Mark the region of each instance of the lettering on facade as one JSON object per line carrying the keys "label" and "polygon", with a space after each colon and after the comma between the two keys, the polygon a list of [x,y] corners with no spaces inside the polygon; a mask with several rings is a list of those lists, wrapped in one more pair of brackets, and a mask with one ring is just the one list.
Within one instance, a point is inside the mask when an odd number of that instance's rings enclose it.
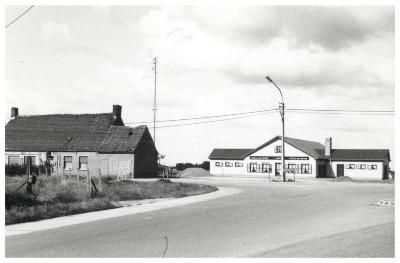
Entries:
{"label": "lettering on facade", "polygon": [[[281,157],[279,156],[250,156],[250,159],[253,160],[281,160]],[[301,157],[285,156],[285,160],[309,160],[309,157]]]}

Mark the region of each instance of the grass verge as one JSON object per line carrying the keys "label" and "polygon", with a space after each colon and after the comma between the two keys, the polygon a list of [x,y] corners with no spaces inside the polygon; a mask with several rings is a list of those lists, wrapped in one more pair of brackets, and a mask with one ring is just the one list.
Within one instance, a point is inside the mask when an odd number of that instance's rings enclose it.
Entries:
{"label": "grass verge", "polygon": [[34,221],[56,217],[115,208],[119,207],[116,202],[119,201],[162,198],[177,198],[202,194],[212,192],[217,190],[215,186],[174,182],[168,180],[162,179],[155,181],[113,181],[105,178],[102,182],[102,190],[92,197],[85,184],[74,181],[66,180],[62,182],[60,177],[46,177],[48,176],[39,177],[34,190],[34,194],[28,194],[23,186],[19,191],[14,191],[27,179],[23,177],[10,177],[6,176],[5,199],[5,204],[6,208],[5,219],[6,225],[11,224]]}

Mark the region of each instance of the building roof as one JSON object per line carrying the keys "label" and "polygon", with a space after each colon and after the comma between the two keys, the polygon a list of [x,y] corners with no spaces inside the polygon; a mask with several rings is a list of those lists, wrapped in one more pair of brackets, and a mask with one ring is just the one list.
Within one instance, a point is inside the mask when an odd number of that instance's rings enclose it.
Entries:
{"label": "building roof", "polygon": [[[63,114],[43,115],[19,116],[9,121],[5,129],[5,147],[7,151],[37,151],[41,152],[54,151],[100,151],[103,149],[109,152],[130,152],[134,150],[147,126],[141,126],[134,128],[124,126],[122,120],[118,119],[111,113],[100,113],[98,114]],[[131,131],[132,135],[128,135]]]}
{"label": "building roof", "polygon": [[248,152],[249,152],[254,149],[213,149],[209,157],[210,160],[218,159],[219,160],[241,160],[245,158]]}
{"label": "building roof", "polygon": [[107,153],[112,152],[133,152],[135,149],[147,128],[144,124],[135,128],[123,126],[111,126],[105,138],[102,142],[99,148],[99,152]]}
{"label": "building roof", "polygon": [[[325,146],[322,144],[314,141],[304,140],[287,137],[285,137],[285,142],[290,145],[307,154],[316,159],[325,159],[335,161],[386,161],[390,162],[390,154],[388,149],[332,149],[330,157],[325,155]],[[258,151],[276,141],[281,140],[282,136],[276,136],[265,143],[254,149],[214,149],[208,159],[231,160],[242,160],[248,156]]]}
{"label": "building roof", "polygon": [[390,154],[388,149],[332,149],[330,159],[333,161],[386,161],[390,162]]}
{"label": "building roof", "polygon": [[[320,143],[314,141],[304,140],[287,137],[285,135],[285,142],[303,152],[311,156],[316,159],[323,158],[324,149],[324,145]],[[248,153],[246,156],[248,156],[256,152],[265,147],[278,140],[281,140],[282,136],[275,136],[275,137]],[[322,156],[321,153],[321,149],[322,151]]]}

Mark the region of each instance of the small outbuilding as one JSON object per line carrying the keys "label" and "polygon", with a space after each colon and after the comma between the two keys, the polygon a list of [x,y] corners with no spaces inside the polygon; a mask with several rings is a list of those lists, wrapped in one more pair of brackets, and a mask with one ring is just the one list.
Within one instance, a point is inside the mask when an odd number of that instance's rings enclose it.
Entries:
{"label": "small outbuilding", "polygon": [[11,119],[5,127],[5,157],[6,164],[26,164],[29,158],[33,165],[39,165],[47,162],[51,164],[51,173],[56,174],[78,174],[94,176],[100,175],[109,176],[155,177],[157,170],[157,160],[158,154],[147,126],[143,125],[135,127],[125,126],[121,116],[122,106],[113,104],[113,111],[109,113],[87,114],[18,115],[18,108],[11,108]]}

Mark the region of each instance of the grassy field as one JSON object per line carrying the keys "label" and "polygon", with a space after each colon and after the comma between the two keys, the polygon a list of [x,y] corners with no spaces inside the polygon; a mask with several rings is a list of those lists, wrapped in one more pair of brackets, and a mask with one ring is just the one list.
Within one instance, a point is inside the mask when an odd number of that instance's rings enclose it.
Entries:
{"label": "grassy field", "polygon": [[102,189],[93,196],[87,190],[87,186],[83,183],[78,183],[74,180],[64,180],[62,183],[60,177],[50,176],[52,177],[43,176],[39,177],[34,190],[34,194],[28,194],[25,190],[25,186],[17,191],[15,191],[26,179],[26,177],[10,177],[6,176],[5,197],[6,213],[5,224],[11,224],[34,221],[50,218],[81,213],[115,208],[119,207],[116,201],[147,199],[160,198],[178,198],[182,197],[202,194],[215,191],[217,188],[213,186],[173,182],[168,180],[148,181],[115,181],[104,179],[102,182]]}

